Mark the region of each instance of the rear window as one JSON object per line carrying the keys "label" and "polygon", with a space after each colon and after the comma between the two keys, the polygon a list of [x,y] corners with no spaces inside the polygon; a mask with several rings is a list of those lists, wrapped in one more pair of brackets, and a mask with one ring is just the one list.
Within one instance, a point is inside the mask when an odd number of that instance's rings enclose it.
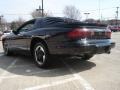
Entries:
{"label": "rear window", "polygon": [[75,22],[79,22],[76,20],[66,18],[62,18],[58,17],[60,18],[56,17],[45,17],[47,18],[40,19],[36,21],[35,27],[39,28],[50,27],[65,27],[67,24]]}
{"label": "rear window", "polygon": [[108,25],[100,24],[92,23],[88,23],[80,22],[80,21],[68,18],[53,17],[47,17],[42,19],[41,19],[37,21],[37,25],[36,23],[37,28],[51,27],[59,27],[68,28],[81,27],[95,28],[106,28],[107,26]]}

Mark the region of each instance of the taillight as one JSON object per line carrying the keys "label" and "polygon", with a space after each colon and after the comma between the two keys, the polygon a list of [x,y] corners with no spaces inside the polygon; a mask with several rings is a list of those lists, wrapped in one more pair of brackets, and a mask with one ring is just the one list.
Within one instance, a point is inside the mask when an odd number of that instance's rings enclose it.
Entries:
{"label": "taillight", "polygon": [[81,38],[83,38],[91,36],[91,35],[95,33],[93,32],[92,32],[85,28],[81,29],[79,28],[75,28],[77,29],[74,29],[70,32],[68,33],[68,37],[72,39]]}
{"label": "taillight", "polygon": [[110,31],[106,31],[105,34],[108,38],[111,38],[111,31],[109,30]]}

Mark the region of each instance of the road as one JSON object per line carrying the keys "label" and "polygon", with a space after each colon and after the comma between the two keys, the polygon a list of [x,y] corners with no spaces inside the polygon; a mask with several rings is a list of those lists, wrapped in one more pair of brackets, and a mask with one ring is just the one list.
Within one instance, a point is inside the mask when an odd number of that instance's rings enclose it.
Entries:
{"label": "road", "polygon": [[20,55],[12,56],[4,56],[1,43],[0,41],[0,90],[120,90],[120,32],[117,32],[112,34],[112,40],[116,42],[116,46],[113,50],[112,48],[111,54],[106,54],[96,55],[88,61],[85,62],[80,60],[78,57],[64,58],[64,57],[60,59],[58,58],[56,58],[52,60],[53,62],[49,68],[45,69],[41,69],[37,67],[36,66],[33,61],[33,59],[29,56]]}

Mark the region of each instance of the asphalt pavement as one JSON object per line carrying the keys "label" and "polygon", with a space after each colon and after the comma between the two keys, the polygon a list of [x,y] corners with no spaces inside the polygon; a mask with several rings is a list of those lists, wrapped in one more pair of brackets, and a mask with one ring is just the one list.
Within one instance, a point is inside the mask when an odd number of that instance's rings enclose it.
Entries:
{"label": "asphalt pavement", "polygon": [[116,46],[113,50],[112,48],[111,54],[104,54],[96,55],[88,61],[81,61],[79,57],[72,57],[68,58],[62,57],[59,59],[59,57],[53,59],[51,64],[49,68],[45,69],[38,68],[34,63],[32,57],[23,55],[5,56],[3,53],[1,41],[0,42],[0,90],[120,90],[120,32],[117,32],[112,34],[112,40],[116,42]]}

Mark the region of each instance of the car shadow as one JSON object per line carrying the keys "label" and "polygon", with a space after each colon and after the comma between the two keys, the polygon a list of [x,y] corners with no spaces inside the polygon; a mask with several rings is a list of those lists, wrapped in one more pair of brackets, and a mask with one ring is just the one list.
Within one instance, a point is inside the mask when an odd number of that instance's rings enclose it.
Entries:
{"label": "car shadow", "polygon": [[[94,62],[81,60],[80,58],[76,57],[72,57],[66,58],[68,57],[64,57],[60,56],[62,57],[57,56],[59,57],[49,58],[51,59],[51,63],[50,63],[48,68],[42,69],[38,67],[35,65],[32,57],[28,55],[27,56],[23,55],[17,55],[15,56],[1,56],[0,59],[0,68],[12,74],[17,75],[31,76],[46,77],[54,77],[66,75],[72,74],[69,69],[69,67],[75,70],[74,74],[75,73],[77,73],[92,69],[92,68],[96,66],[96,64]],[[13,67],[8,69],[7,67],[15,60],[16,57],[18,60]],[[67,65],[70,67],[65,66]],[[4,63],[1,62],[3,61]]]}

